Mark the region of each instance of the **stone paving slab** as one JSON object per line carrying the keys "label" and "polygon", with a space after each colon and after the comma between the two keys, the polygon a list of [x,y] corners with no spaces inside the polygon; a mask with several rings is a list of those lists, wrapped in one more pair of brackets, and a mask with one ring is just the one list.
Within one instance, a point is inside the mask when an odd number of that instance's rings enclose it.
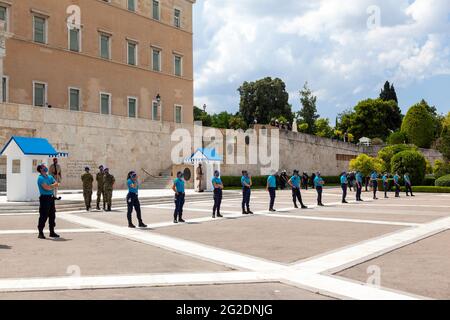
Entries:
{"label": "stone paving slab", "polygon": [[[5,230],[30,230],[35,229],[37,233],[38,215],[26,215],[4,216],[0,215],[0,231]],[[57,229],[83,229],[86,228],[77,224],[70,223],[63,220],[56,218]],[[45,228],[48,229],[48,222]]]}
{"label": "stone paving slab", "polygon": [[166,235],[202,243],[267,259],[285,263],[289,263],[304,259],[342,247],[399,230],[402,227],[393,226],[362,224],[335,222],[309,221],[292,219],[277,219],[270,217],[257,216],[247,219],[224,220],[217,223],[179,226],[175,228],[169,227],[156,230],[155,232]]}
{"label": "stone paving slab", "polygon": [[0,243],[4,248],[0,247],[0,278],[47,277],[64,276],[71,275],[66,272],[69,266],[80,266],[81,275],[101,275],[154,273],[185,272],[227,271],[231,269],[225,267],[154,247],[103,233],[88,234],[60,234],[64,238],[60,241],[44,240],[39,240],[33,235],[16,235],[0,236]]}
{"label": "stone paving slab", "polygon": [[403,248],[399,249],[375,259],[336,274],[342,277],[365,282],[368,277],[367,270],[370,266],[378,266],[381,271],[381,286],[387,288],[405,291],[428,297],[447,300],[450,299],[450,231],[446,231]]}
{"label": "stone paving slab", "polygon": [[258,284],[237,284],[190,286],[158,287],[150,288],[133,288],[98,290],[86,290],[31,292],[9,293],[0,293],[0,300],[20,300],[24,299],[37,300],[45,299],[56,300],[64,300],[68,299],[73,300],[93,299],[106,300],[123,300],[127,299],[138,300],[165,300],[169,299],[180,300],[285,300],[327,300],[331,298],[279,283],[262,283]]}

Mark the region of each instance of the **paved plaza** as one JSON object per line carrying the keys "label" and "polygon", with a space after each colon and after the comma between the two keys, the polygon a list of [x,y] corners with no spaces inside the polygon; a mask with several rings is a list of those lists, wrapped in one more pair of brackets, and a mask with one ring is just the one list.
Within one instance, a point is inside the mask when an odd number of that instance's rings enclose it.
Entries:
{"label": "paved plaza", "polygon": [[[126,209],[120,208],[110,213],[61,212],[57,214],[57,232],[63,237],[58,240],[38,240],[36,231],[37,217],[35,213],[0,214],[0,299],[263,299],[267,300],[340,299],[450,299],[450,195],[432,194],[417,194],[415,198],[394,198],[371,200],[371,193],[363,193],[364,203],[340,204],[341,191],[337,187],[324,190],[324,208],[316,208],[316,194],[314,190],[302,191],[303,199],[309,210],[293,209],[290,191],[277,192],[276,213],[268,213],[268,194],[264,191],[253,191],[251,205],[255,215],[245,216],[241,214],[239,191],[224,199],[222,209],[225,219],[211,219],[212,200],[187,200],[184,214],[187,224],[172,224],[174,203],[164,202],[143,206],[143,216],[148,229],[127,229]],[[354,193],[350,193],[348,199],[353,201]]]}

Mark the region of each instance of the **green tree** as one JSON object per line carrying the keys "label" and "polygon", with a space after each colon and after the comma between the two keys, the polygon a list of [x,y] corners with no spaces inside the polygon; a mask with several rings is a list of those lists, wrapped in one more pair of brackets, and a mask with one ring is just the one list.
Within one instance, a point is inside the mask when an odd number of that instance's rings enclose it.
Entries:
{"label": "green tree", "polygon": [[201,121],[203,126],[210,127],[212,126],[212,119],[210,115],[206,112],[199,108],[195,106],[194,107],[194,121]]}
{"label": "green tree", "polygon": [[404,144],[407,143],[407,138],[406,134],[401,131],[398,131],[391,133],[387,139],[387,143],[390,145]]}
{"label": "green tree", "polygon": [[391,162],[391,169],[393,173],[397,172],[402,175],[408,172],[411,178],[412,183],[416,185],[422,184],[424,180],[426,171],[426,162],[425,158],[421,152],[412,150],[407,150],[396,154],[392,157]]}
{"label": "green tree", "polygon": [[423,98],[420,103],[421,104],[426,108],[432,117],[434,122],[433,125],[435,133],[435,139],[439,138],[442,132],[443,128],[443,123],[445,119],[442,115],[438,113],[437,108],[434,106],[430,106]]}
{"label": "green tree", "polygon": [[222,112],[218,114],[214,114],[212,117],[212,127],[217,128],[228,129],[230,120],[232,117],[232,115],[227,112]]}
{"label": "green tree", "polygon": [[424,148],[430,148],[435,138],[436,133],[435,122],[432,115],[427,107],[427,104],[422,101],[422,102],[415,105],[410,108],[408,112],[403,121],[401,131],[405,133],[409,141],[419,147]]}
{"label": "green tree", "polygon": [[328,138],[332,138],[333,136],[333,128],[330,126],[329,119],[321,118],[319,119],[317,119],[315,123],[316,130],[315,134],[320,137]]}
{"label": "green tree", "polygon": [[378,158],[371,157],[365,154],[361,154],[356,158],[351,160],[349,168],[354,171],[359,171],[365,176],[369,175],[374,171],[380,172],[383,170],[384,164],[382,160]]}
{"label": "green tree", "polygon": [[291,123],[293,119],[292,109],[288,102],[289,96],[286,90],[286,85],[281,79],[277,78],[273,79],[268,77],[263,79],[252,82],[244,82],[243,85],[237,90],[240,94],[240,113],[248,125],[252,124],[256,119],[259,124],[268,124],[272,118],[276,118],[283,116]]}
{"label": "green tree", "polygon": [[383,161],[385,165],[383,169],[383,171],[393,172],[391,169],[391,161],[394,155],[395,155],[401,152],[409,150],[417,151],[417,147],[411,145],[400,144],[396,145],[388,146],[382,149],[378,152],[378,158],[379,158]]}
{"label": "green tree", "polygon": [[236,115],[232,116],[229,120],[229,127],[230,129],[239,130],[237,129],[247,130],[248,128],[248,127],[245,121],[242,116],[237,113]]}
{"label": "green tree", "polygon": [[450,114],[449,112],[445,119],[443,119],[442,124],[443,129],[440,137],[437,141],[437,149],[443,154],[446,159],[450,161]]}
{"label": "green tree", "polygon": [[380,95],[380,99],[387,101],[393,100],[394,101],[398,104],[398,100],[396,92],[393,83],[392,85],[388,82],[390,81],[386,81],[384,87],[381,91]]}
{"label": "green tree", "polygon": [[340,115],[338,127],[339,130],[353,134],[356,140],[358,140],[363,137],[367,137],[372,139],[377,138],[386,139],[392,131],[395,131],[399,129],[401,125],[401,115],[398,111],[398,105],[394,100],[386,101],[379,99],[368,99],[358,103],[355,107],[353,111],[347,111]]}
{"label": "green tree", "polygon": [[436,160],[434,164],[433,171],[433,173],[436,178],[437,179],[443,176],[450,174],[450,163],[446,161],[438,160]]}
{"label": "green tree", "polygon": [[308,124],[308,128],[306,133],[310,134],[314,134],[316,131],[316,120],[320,117],[317,113],[317,109],[316,105],[317,101],[317,97],[313,95],[311,90],[308,87],[308,83],[306,82],[303,88],[300,92],[300,100],[302,107],[298,114],[300,122]]}

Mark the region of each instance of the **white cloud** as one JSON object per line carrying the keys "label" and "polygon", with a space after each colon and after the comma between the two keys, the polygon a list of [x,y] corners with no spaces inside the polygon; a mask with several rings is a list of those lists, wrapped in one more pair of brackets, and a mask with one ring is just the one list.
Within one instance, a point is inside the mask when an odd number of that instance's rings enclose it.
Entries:
{"label": "white cloud", "polygon": [[[407,88],[414,83],[439,75],[450,75],[450,0],[346,0],[320,0],[316,1],[296,0],[273,1],[267,0],[231,0],[227,1],[211,0],[196,3],[196,71],[195,80],[196,96],[208,101],[214,110],[236,111],[239,99],[236,89],[245,81],[250,81],[266,76],[281,77],[287,84],[292,103],[298,108],[298,91],[307,80],[319,95],[319,105],[325,106],[323,113],[335,113],[335,105],[345,109],[355,103],[355,97],[366,97],[376,95],[385,79],[394,81],[397,87]],[[380,25],[376,28],[367,28],[367,22],[370,17],[366,9],[375,4],[380,10]]]}

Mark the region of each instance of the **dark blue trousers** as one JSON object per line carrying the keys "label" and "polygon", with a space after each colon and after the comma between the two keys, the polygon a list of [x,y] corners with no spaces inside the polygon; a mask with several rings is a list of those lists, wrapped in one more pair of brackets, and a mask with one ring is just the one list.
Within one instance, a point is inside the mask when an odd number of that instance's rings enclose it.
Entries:
{"label": "dark blue trousers", "polygon": [[178,193],[178,195],[175,195],[175,205],[174,218],[175,220],[179,219],[178,220],[182,219],[183,209],[183,208],[185,201],[185,193]]}
{"label": "dark blue trousers", "polygon": [[247,209],[248,212],[250,210],[250,206],[251,190],[249,187],[243,187],[243,193],[242,210],[244,211]]}
{"label": "dark blue trousers", "polygon": [[276,196],[276,188],[271,187],[270,189],[269,187],[270,202],[269,209],[273,209],[274,207],[275,200]]}

